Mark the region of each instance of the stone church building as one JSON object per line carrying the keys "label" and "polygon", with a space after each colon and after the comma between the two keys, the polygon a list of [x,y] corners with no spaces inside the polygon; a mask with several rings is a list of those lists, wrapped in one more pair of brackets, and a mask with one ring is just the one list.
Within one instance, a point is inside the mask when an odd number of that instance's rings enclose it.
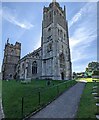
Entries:
{"label": "stone church building", "polygon": [[44,79],[63,80],[68,80],[72,79],[72,69],[71,60],[69,43],[68,28],[68,24],[66,18],[66,16],[65,5],[63,10],[62,7],[60,7],[59,3],[55,1],[51,2],[48,7],[45,7],[44,5],[43,12],[42,31],[41,43],[41,47],[31,53],[27,54],[27,55],[20,59],[21,47],[21,43],[16,42],[15,45],[10,44],[8,39],[7,42],[5,45],[4,56],[2,68],[3,79]]}

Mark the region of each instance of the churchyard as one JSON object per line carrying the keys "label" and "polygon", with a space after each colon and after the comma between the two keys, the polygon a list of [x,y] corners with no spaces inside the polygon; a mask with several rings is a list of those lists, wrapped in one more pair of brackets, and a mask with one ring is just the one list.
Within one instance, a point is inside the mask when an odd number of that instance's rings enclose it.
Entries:
{"label": "churchyard", "polygon": [[68,88],[77,83],[77,82],[73,80],[74,81],[59,81],[55,80],[50,82],[50,84],[48,81],[44,80],[32,80],[32,82],[30,83],[25,84],[14,80],[12,81],[3,81],[2,87],[3,91],[2,93],[3,101],[4,111],[6,119],[7,118],[23,118],[40,108],[52,101],[56,98],[63,92],[67,90]]}
{"label": "churchyard", "polygon": [[90,78],[80,78],[76,79],[76,81],[80,81],[85,80],[87,82],[92,82],[96,81],[99,82],[99,79],[94,78],[96,79]]}
{"label": "churchyard", "polygon": [[[78,118],[95,118],[96,114],[98,113],[99,115],[99,106],[96,106],[97,101],[99,104],[99,99],[96,99],[94,98],[96,95],[91,94],[94,92],[93,87],[95,83],[91,82],[92,83],[87,83],[83,92],[79,106],[77,117]],[[99,97],[99,92],[98,91],[99,89],[99,83],[97,84],[98,88],[96,91],[97,92],[98,92],[97,96],[98,94]]]}
{"label": "churchyard", "polygon": [[[96,114],[97,116],[99,113],[99,82],[93,82],[91,78],[86,78],[88,79],[82,78],[84,79],[80,78],[81,79],[77,79],[77,81],[73,80],[74,81],[60,81],[56,80],[48,82],[49,81],[43,80],[32,80],[31,83],[22,83],[18,81],[12,80],[14,81],[3,81],[2,88],[3,93],[2,91],[3,102],[5,117],[8,118],[23,118],[27,116],[48,104],[55,99],[62,93],[67,90],[72,86],[76,84],[79,80],[79,82],[82,80],[86,80],[87,82],[85,86],[85,88],[81,97],[81,99],[79,105],[77,114],[77,118],[96,118]],[[97,94],[93,94],[94,92],[96,93],[97,91]],[[95,88],[93,87],[98,86]],[[1,84],[1,80],[0,82]]]}
{"label": "churchyard", "polygon": [[[99,105],[99,79],[94,79],[95,80],[98,82],[93,82],[93,80],[92,78],[81,78],[76,81],[86,80],[87,82],[87,83],[84,90],[82,95],[81,98],[78,110],[77,117],[78,118],[96,118],[96,115],[99,115],[99,106],[95,104],[97,104],[98,103]],[[95,87],[96,86],[98,87]],[[97,94],[94,94],[95,93]]]}

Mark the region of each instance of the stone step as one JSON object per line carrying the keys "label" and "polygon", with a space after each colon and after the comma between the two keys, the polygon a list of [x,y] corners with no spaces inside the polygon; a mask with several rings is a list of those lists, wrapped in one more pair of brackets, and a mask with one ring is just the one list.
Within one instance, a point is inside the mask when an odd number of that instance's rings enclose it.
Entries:
{"label": "stone step", "polygon": [[95,86],[92,88],[97,88],[99,86]]}
{"label": "stone step", "polygon": [[96,118],[99,119],[99,115],[96,115]]}
{"label": "stone step", "polygon": [[96,103],[96,106],[99,106],[99,103]]}
{"label": "stone step", "polygon": [[91,94],[96,95],[99,94],[95,92]]}
{"label": "stone step", "polygon": [[95,99],[99,99],[99,97],[94,97]]}

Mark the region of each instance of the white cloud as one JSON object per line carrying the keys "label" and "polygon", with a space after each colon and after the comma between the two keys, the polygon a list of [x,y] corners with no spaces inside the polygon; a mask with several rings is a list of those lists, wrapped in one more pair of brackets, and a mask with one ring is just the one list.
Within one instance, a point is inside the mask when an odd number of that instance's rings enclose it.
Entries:
{"label": "white cloud", "polygon": [[[89,63],[85,63],[85,65],[84,64],[76,65],[72,66],[74,67],[74,71],[79,72],[84,72],[85,70],[85,66],[87,66],[88,64]],[[83,70],[83,68],[84,68],[84,69]]]}
{"label": "white cloud", "polygon": [[3,13],[2,11],[2,17],[9,22],[20,27],[20,28],[27,29],[27,30],[33,27],[33,25],[27,21],[26,20],[22,21],[18,20],[20,19],[16,17],[14,10],[13,9],[13,13],[9,8],[6,7],[3,7],[2,9]]}
{"label": "white cloud", "polygon": [[[85,59],[89,56],[90,57],[88,54],[90,53],[87,53],[86,49],[90,47],[91,43],[95,41],[97,39],[97,35],[92,31],[90,30],[92,29],[88,29],[88,31],[84,29],[83,30],[82,32],[79,32],[80,29],[77,29],[74,34],[70,39],[70,44],[72,56],[72,60],[73,62],[77,62],[77,61]],[[93,35],[90,35],[91,34]]]}
{"label": "white cloud", "polygon": [[70,44],[72,49],[80,45],[83,47],[84,46],[88,45],[95,40],[97,36],[96,33],[96,29],[95,27],[93,31],[91,28],[87,29],[86,30],[86,26],[79,28],[76,29],[74,33],[70,38]]}
{"label": "white cloud", "polygon": [[37,48],[41,47],[41,35],[39,40],[38,38],[38,41],[34,47],[34,50],[39,49]]}
{"label": "white cloud", "polygon": [[[97,11],[97,6],[95,5],[97,4],[93,5],[94,3],[91,3],[89,2],[85,4],[78,12],[78,14],[77,12],[69,22],[69,28],[83,17],[84,17],[84,15],[90,14],[90,15],[95,11]],[[87,17],[87,16],[86,15],[86,17]]]}
{"label": "white cloud", "polygon": [[34,45],[34,50],[35,50],[40,47],[41,47],[41,39],[42,33],[42,29],[40,29],[40,32],[38,36],[40,37],[35,38],[39,41],[37,41],[35,47]]}
{"label": "white cloud", "polygon": [[[91,48],[93,47],[92,44],[93,43],[97,42],[97,10],[96,3],[86,3],[84,7],[79,10],[81,11],[77,11],[79,12],[75,14],[69,23],[70,32],[73,33],[70,36],[70,42],[71,52],[71,56],[73,64],[73,71],[78,71],[76,72],[80,71],[85,70],[86,64],[84,61],[87,61],[87,64],[89,60],[92,61],[90,60],[95,60],[97,55],[97,53],[95,53],[96,47],[94,46],[95,48],[92,49],[95,51],[91,52],[93,51],[90,52]],[[73,25],[75,29],[72,29]]]}

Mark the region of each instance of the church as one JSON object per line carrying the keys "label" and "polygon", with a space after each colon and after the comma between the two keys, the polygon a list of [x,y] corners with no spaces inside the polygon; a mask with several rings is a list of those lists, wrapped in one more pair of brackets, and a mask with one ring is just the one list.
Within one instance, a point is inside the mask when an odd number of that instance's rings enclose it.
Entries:
{"label": "church", "polygon": [[44,5],[43,12],[42,28],[41,47],[34,51],[26,55],[22,58],[21,57],[21,43],[17,42],[16,41],[15,45],[9,43],[9,39],[8,39],[6,44],[5,45],[3,62],[2,67],[2,74],[3,80],[12,79],[20,79],[24,80],[35,79],[43,79],[62,80],[68,80],[72,79],[72,67],[70,51],[69,42],[68,27],[68,23],[66,19],[66,14],[65,5],[63,10],[62,6],[61,8],[58,2],[54,1],[53,1],[48,5],[50,6],[46,7]]}

